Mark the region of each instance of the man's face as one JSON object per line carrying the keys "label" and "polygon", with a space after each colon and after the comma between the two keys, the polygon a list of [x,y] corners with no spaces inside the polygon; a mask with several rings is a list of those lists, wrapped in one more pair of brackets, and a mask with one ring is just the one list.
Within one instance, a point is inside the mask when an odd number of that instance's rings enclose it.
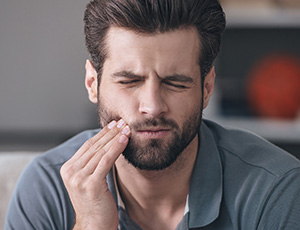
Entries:
{"label": "man's face", "polygon": [[[125,29],[113,27],[109,30],[106,42],[108,50],[108,55],[104,63],[98,98],[98,110],[101,128],[105,126],[112,120],[117,120],[121,118],[129,125],[132,134],[128,145],[123,154],[126,159],[137,168],[147,170],[160,170],[169,167],[187,146],[197,135],[201,121],[202,107],[202,95],[200,69],[198,64],[199,40],[196,30],[192,29],[183,29],[166,33],[150,35],[138,34]],[[205,88],[204,95],[211,95]]]}

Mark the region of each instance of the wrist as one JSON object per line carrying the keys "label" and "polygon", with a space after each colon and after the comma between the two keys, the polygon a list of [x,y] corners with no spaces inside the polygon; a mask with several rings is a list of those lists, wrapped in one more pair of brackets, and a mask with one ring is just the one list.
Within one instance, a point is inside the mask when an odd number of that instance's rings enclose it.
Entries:
{"label": "wrist", "polygon": [[91,222],[90,218],[86,218],[86,221],[80,220],[76,218],[75,225],[74,223],[73,230],[108,230],[106,229],[117,230],[118,228],[119,223],[118,221],[108,220],[103,221],[97,220],[92,220]]}

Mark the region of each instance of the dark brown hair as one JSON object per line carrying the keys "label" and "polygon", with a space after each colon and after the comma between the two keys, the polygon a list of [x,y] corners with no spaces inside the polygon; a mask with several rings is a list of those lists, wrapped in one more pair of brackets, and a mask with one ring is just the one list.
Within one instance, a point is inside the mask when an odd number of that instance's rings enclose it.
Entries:
{"label": "dark brown hair", "polygon": [[216,0],[93,0],[87,4],[84,17],[86,44],[88,50],[91,56],[92,62],[98,74],[98,78],[100,78],[102,72],[102,68],[107,52],[105,44],[105,40],[108,29],[112,26],[122,27],[140,33],[148,34],[161,33],[187,27],[195,27],[198,32],[200,40],[200,45],[199,62],[202,78],[204,78],[211,68],[214,60],[219,52],[221,36],[225,28],[225,15],[218,1]]}

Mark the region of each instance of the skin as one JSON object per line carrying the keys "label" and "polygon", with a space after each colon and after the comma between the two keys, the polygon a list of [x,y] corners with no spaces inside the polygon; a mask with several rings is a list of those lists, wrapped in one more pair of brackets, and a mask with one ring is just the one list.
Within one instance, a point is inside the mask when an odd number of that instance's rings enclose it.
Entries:
{"label": "skin", "polygon": [[[190,115],[200,111],[202,101],[205,108],[213,91],[215,75],[213,67],[205,79],[203,93],[201,87],[200,68],[198,64],[199,40],[196,30],[193,28],[176,30],[168,33],[149,35],[141,35],[125,29],[113,27],[109,29],[107,38],[108,56],[103,65],[103,71],[99,90],[97,86],[97,74],[90,61],[86,61],[86,87],[91,101],[97,104],[99,98],[103,107],[110,116],[106,117],[102,114],[101,124],[104,128],[94,137],[86,142],[72,158],[64,164],[61,170],[61,175],[70,196],[76,215],[76,221],[74,229],[117,229],[118,223],[118,216],[116,206],[106,182],[106,176],[113,165],[116,167],[119,190],[130,217],[143,229],[175,229],[183,216],[191,176],[198,149],[198,134],[195,135],[173,164],[162,170],[142,170],[135,167],[125,159],[122,154],[129,141],[129,137],[134,138],[140,147],[146,147],[153,140],[159,140],[164,146],[170,144],[174,136],[174,130],[160,126],[156,127],[150,126],[138,130],[133,124],[151,119],[158,119],[162,117],[174,121],[178,127],[177,131],[182,132],[187,123],[187,119]],[[123,119],[116,124],[116,120],[106,126],[114,116]],[[147,155],[143,159],[147,161]]]}

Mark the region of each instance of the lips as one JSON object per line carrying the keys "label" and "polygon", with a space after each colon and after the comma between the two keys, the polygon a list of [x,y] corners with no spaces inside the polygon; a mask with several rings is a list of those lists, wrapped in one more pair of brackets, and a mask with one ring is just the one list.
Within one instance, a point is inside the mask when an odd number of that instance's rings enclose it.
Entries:
{"label": "lips", "polygon": [[153,129],[149,129],[137,130],[136,132],[137,136],[139,136],[143,138],[158,139],[162,138],[166,136],[171,133],[171,129],[161,128],[163,129],[157,128]]}

